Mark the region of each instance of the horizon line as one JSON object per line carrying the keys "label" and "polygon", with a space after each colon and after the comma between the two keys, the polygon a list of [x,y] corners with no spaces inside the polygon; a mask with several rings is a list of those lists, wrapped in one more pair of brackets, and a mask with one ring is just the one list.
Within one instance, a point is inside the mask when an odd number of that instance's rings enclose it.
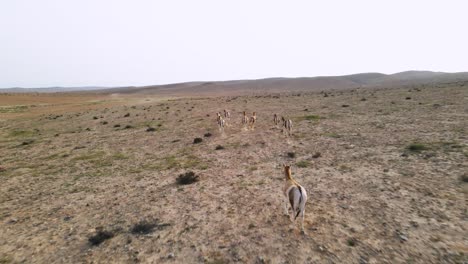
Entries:
{"label": "horizon line", "polygon": [[287,77],[269,77],[257,78],[235,79],[216,80],[192,81],[186,81],[176,82],[157,84],[135,85],[127,85],[107,86],[95,85],[73,86],[58,86],[36,87],[0,87],[0,89],[54,89],[58,88],[65,89],[78,89],[89,88],[104,89],[123,88],[136,87],[138,88],[154,86],[161,86],[193,83],[216,82],[244,81],[266,80],[269,79],[291,79],[310,78],[333,77],[340,77],[356,75],[363,74],[380,74],[389,76],[392,75],[410,72],[425,72],[447,74],[468,73],[468,71],[446,72],[439,71],[421,70],[405,70],[407,71],[402,71],[388,74],[379,72],[364,72],[347,74],[339,75],[327,75],[309,76]]}

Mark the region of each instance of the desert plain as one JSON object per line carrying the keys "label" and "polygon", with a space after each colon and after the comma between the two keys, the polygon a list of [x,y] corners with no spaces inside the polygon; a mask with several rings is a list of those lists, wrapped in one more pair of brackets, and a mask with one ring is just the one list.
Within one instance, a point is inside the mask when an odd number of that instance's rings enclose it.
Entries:
{"label": "desert plain", "polygon": [[[102,93],[0,94],[0,263],[361,263],[468,263],[468,86],[446,85],[420,88],[406,87],[371,89],[364,88],[318,91],[295,91],[234,94]],[[284,180],[282,164],[291,164],[293,176],[308,192],[305,220],[305,234],[284,215],[281,190]],[[273,124],[273,113],[293,120],[292,136],[284,134],[281,127]],[[242,111],[256,112],[258,118],[254,130],[241,125]],[[216,113],[226,109],[232,113],[223,132],[217,128]],[[193,171],[198,181],[185,185],[177,184],[178,175]]]}

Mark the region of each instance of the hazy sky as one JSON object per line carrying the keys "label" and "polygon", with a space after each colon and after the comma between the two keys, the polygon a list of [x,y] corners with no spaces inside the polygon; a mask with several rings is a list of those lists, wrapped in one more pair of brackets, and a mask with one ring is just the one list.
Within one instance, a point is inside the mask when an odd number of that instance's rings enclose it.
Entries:
{"label": "hazy sky", "polygon": [[289,77],[348,74],[362,72],[374,72],[393,73],[412,69],[455,72],[468,70],[468,1],[420,1],[414,0],[370,1],[281,1],[267,0],[263,1],[245,0],[226,1],[216,0],[159,1],[154,0],[0,0],[0,87],[85,86],[89,85],[108,86],[142,85],[201,80],[218,80],[275,77]]}

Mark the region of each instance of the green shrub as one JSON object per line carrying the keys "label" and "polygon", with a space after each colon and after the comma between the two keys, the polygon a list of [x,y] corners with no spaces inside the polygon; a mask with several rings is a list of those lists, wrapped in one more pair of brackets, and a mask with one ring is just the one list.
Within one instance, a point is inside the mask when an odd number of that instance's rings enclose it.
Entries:
{"label": "green shrub", "polygon": [[408,150],[412,152],[420,152],[426,150],[427,150],[430,148],[425,145],[421,143],[413,143],[409,145],[405,148]]}
{"label": "green shrub", "polygon": [[297,166],[301,168],[305,168],[310,166],[310,162],[306,160],[302,160],[304,161],[300,161],[296,163],[296,167]]}

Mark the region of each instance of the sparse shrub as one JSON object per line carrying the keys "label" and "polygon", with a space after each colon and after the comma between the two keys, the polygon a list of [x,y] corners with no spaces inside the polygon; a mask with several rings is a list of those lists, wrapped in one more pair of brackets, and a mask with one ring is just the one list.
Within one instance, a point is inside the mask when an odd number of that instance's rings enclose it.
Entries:
{"label": "sparse shrub", "polygon": [[302,160],[304,161],[300,161],[296,163],[296,167],[297,166],[301,168],[305,168],[309,166],[310,166],[310,162],[306,160]]}
{"label": "sparse shrub", "polygon": [[125,117],[129,117],[130,115],[130,113],[128,113],[123,116]]}
{"label": "sparse shrub", "polygon": [[352,168],[346,165],[343,164],[339,166],[338,170],[343,173],[350,172],[354,171],[353,170]]}
{"label": "sparse shrub", "polygon": [[120,124],[116,124],[115,126],[114,124],[114,128],[117,128],[122,126]]}
{"label": "sparse shrub", "polygon": [[345,108],[351,106],[347,104],[344,104],[341,106]]}
{"label": "sparse shrub", "polygon": [[354,238],[349,238],[347,241],[348,246],[354,247],[357,243],[357,240]]}
{"label": "sparse shrub", "polygon": [[367,99],[366,98],[362,98],[361,101],[367,101]]}
{"label": "sparse shrub", "polygon": [[308,116],[304,116],[303,119],[306,120],[319,120],[320,118],[320,116],[316,115],[306,115]]}
{"label": "sparse shrub", "polygon": [[126,129],[130,129],[134,127],[130,125],[126,125],[124,128]]}
{"label": "sparse shrub", "polygon": [[225,149],[223,146],[219,145],[217,145],[215,149],[216,150],[221,150]]}
{"label": "sparse shrub", "polygon": [[86,147],[84,146],[77,146],[72,149],[74,150],[83,149]]}
{"label": "sparse shrub", "polygon": [[35,140],[30,139],[32,140],[29,140],[23,141],[21,145],[23,145],[23,146],[32,144],[34,141]]}
{"label": "sparse shrub", "polygon": [[407,100],[411,100],[413,98],[409,97],[404,98]]}
{"label": "sparse shrub", "polygon": [[202,142],[204,140],[201,138],[195,138],[193,142],[193,144],[197,144]]}
{"label": "sparse shrub", "polygon": [[412,152],[420,152],[426,150],[430,149],[429,148],[423,144],[421,143],[413,143],[409,145],[405,148],[408,150]]}
{"label": "sparse shrub", "polygon": [[256,166],[250,166],[249,169],[250,171],[254,171],[258,170],[258,167]]}
{"label": "sparse shrub", "polygon": [[93,119],[96,120],[99,118],[96,116],[94,116]]}
{"label": "sparse shrub", "polygon": [[208,132],[209,133],[205,133],[204,136],[205,137],[211,137],[212,135],[212,134]]}
{"label": "sparse shrub", "polygon": [[130,231],[132,234],[139,235],[143,235],[152,233],[156,229],[160,230],[170,225],[166,223],[160,224],[157,223],[158,220],[149,221],[145,220],[143,220],[133,226]]}
{"label": "sparse shrub", "polygon": [[152,127],[149,127],[145,130],[148,132],[152,132],[156,131],[156,129]]}
{"label": "sparse shrub", "polygon": [[288,152],[287,155],[289,158],[295,158],[296,156],[297,155],[293,152]]}
{"label": "sparse shrub", "polygon": [[467,183],[468,181],[468,174],[464,173],[466,174],[461,175],[460,178],[461,181]]}
{"label": "sparse shrub", "polygon": [[99,230],[96,234],[88,238],[89,243],[93,246],[97,246],[99,245],[106,240],[111,239],[113,236],[114,238],[114,233],[109,231],[101,230]]}
{"label": "sparse shrub", "polygon": [[103,121],[102,124],[105,125],[109,123],[107,121]]}
{"label": "sparse shrub", "polygon": [[199,181],[199,176],[194,173],[193,171],[190,171],[179,175],[176,180],[177,184],[182,185],[186,185],[194,183]]}
{"label": "sparse shrub", "polygon": [[342,136],[336,133],[326,133],[323,135],[329,137],[334,138],[341,138]]}
{"label": "sparse shrub", "polygon": [[317,152],[311,157],[315,159],[321,157],[321,153],[319,152]]}

